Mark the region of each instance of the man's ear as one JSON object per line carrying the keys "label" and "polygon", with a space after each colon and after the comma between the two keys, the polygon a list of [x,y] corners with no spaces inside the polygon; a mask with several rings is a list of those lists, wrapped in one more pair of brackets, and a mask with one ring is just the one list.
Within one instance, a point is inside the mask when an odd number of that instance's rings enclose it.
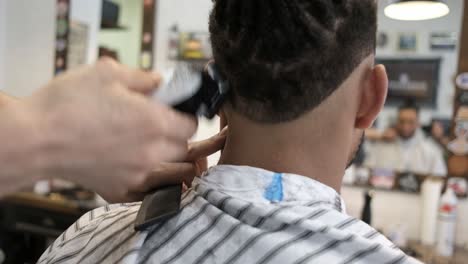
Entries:
{"label": "man's ear", "polygon": [[376,65],[371,71],[370,76],[368,76],[362,91],[361,95],[361,99],[356,120],[355,127],[358,129],[366,129],[372,126],[372,124],[380,113],[384,106],[388,91],[388,78],[385,67],[382,65]]}

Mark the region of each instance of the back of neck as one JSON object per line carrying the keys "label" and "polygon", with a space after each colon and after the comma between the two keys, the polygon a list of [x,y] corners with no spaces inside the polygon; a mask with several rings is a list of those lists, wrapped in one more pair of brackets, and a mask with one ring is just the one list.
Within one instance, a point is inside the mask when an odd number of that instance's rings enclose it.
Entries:
{"label": "back of neck", "polygon": [[320,129],[320,124],[316,124],[315,128],[304,126],[300,120],[283,125],[260,125],[243,119],[241,123],[233,121],[229,125],[229,134],[219,164],[257,167],[275,172],[296,174],[312,178],[335,189],[339,192],[344,171],[348,161],[350,147],[346,145],[349,140],[346,135],[339,135],[339,131],[345,131],[338,128],[331,130],[324,128]]}

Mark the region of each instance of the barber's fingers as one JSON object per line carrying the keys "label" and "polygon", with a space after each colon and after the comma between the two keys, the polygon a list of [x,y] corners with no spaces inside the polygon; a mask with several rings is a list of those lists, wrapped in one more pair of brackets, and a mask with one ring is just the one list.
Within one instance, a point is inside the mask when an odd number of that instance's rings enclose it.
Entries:
{"label": "barber's fingers", "polygon": [[145,94],[148,94],[154,91],[159,85],[161,80],[161,76],[159,74],[150,72],[145,72],[140,70],[132,69],[115,61],[113,59],[104,57],[98,61],[98,68],[107,73],[109,77],[113,79],[122,83],[126,87],[133,91]]}
{"label": "barber's fingers", "polygon": [[166,186],[178,184],[185,184],[185,186],[191,186],[193,179],[198,175],[197,169],[195,165],[191,163],[162,163],[153,171],[151,173],[145,174],[143,180],[134,185],[132,190],[127,193],[124,198],[118,198],[120,199],[115,201],[122,201],[122,199],[126,202],[131,202],[142,201],[146,194],[161,186]]}
{"label": "barber's fingers", "polygon": [[208,170],[208,161],[207,157],[203,158],[202,158],[196,161],[195,164],[200,175],[198,175],[196,176],[201,176],[202,173]]}
{"label": "barber's fingers", "polygon": [[[201,174],[207,167],[207,161],[206,157],[214,153],[223,147],[226,139],[227,127],[223,131],[209,139],[199,142],[192,143],[189,149],[188,159],[187,156],[187,145],[166,141],[156,144],[153,150],[163,157],[159,156],[154,160],[164,160],[168,162],[160,163],[149,173],[142,176],[142,180],[138,180],[132,191],[128,196],[128,201],[138,201],[144,198],[144,194],[158,187],[183,183],[187,186],[191,186],[193,179]],[[188,162],[179,162],[169,163],[172,161],[182,160],[181,156],[185,158]]]}
{"label": "barber's fingers", "polygon": [[122,72],[121,80],[130,90],[149,95],[157,89],[161,81],[161,77],[158,73],[139,71],[141,70],[136,70],[123,67]]}
{"label": "barber's fingers", "polygon": [[174,110],[167,106],[155,102],[152,104],[154,117],[153,121],[156,129],[157,129],[156,133],[165,137],[170,140],[177,141],[186,141],[192,137],[195,133],[198,125],[197,120],[195,117],[178,112]]}
{"label": "barber's fingers", "polygon": [[157,167],[150,172],[135,175],[128,180],[130,180],[125,187],[124,191],[111,193],[104,198],[109,202],[115,203],[116,202],[131,202],[142,201],[146,194],[160,187],[179,184],[183,184],[190,186],[193,180],[199,173],[195,164],[191,163],[159,163]]}
{"label": "barber's fingers", "polygon": [[229,129],[225,128],[218,134],[210,138],[203,141],[190,143],[189,146],[187,158],[188,161],[196,161],[203,158],[207,157],[215,153],[220,150],[224,147],[227,135],[228,130]]}
{"label": "barber's fingers", "polygon": [[112,203],[124,202],[126,203],[139,202],[143,201],[146,195],[146,193],[142,192],[130,192],[132,193],[128,193],[124,198],[120,198],[117,200],[113,200],[111,199],[105,201]]}
{"label": "barber's fingers", "polygon": [[188,163],[162,163],[150,173],[147,176],[145,186],[146,184],[146,191],[150,191],[152,189],[156,187],[178,184],[184,183],[189,186],[190,186],[194,178],[198,176],[199,172],[195,164],[186,162]]}
{"label": "barber's fingers", "polygon": [[184,161],[187,156],[188,146],[187,141],[175,141],[162,138],[162,139],[156,141],[149,145],[149,148],[146,156],[143,161],[149,169],[153,169],[154,166],[163,162],[177,162]]}

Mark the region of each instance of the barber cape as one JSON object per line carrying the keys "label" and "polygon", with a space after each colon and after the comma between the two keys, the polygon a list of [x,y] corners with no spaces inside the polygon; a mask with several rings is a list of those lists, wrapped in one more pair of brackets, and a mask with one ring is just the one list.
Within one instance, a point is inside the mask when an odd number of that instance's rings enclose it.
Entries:
{"label": "barber cape", "polygon": [[144,232],[135,232],[134,227],[136,215],[141,203],[114,205],[107,206],[87,213],[57,239],[44,253],[37,263],[213,263],[401,263],[420,263],[406,255],[378,232],[366,224],[347,215],[341,198],[335,190],[309,178],[291,174],[280,174],[256,168],[231,166],[217,166],[212,168],[202,177],[197,179],[192,189],[183,194],[181,213],[167,220],[159,222]]}
{"label": "barber cape", "polygon": [[398,139],[394,142],[376,142],[368,144],[366,153],[365,166],[371,168],[389,169],[402,172],[410,172],[430,175],[435,176],[447,176],[447,170],[441,149],[437,147],[436,143],[425,137],[425,136],[421,130],[417,130],[415,135],[410,139],[406,140]]}

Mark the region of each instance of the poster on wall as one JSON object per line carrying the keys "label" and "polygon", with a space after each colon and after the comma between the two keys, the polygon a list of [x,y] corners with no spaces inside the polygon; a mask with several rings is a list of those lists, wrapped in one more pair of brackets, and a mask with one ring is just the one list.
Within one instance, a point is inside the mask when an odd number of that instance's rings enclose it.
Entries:
{"label": "poster on wall", "polygon": [[468,106],[463,106],[458,109],[455,118],[455,131],[454,129],[455,139],[448,144],[448,149],[454,154],[459,156],[463,156],[468,155]]}
{"label": "poster on wall", "polygon": [[455,50],[458,41],[457,34],[454,32],[446,32],[444,33],[432,33],[430,37],[430,46],[432,50]]}
{"label": "poster on wall", "polygon": [[153,48],[154,43],[155,21],[155,16],[156,0],[143,0],[143,10],[142,33],[141,46],[140,63],[140,67],[144,70],[151,70],[153,66],[154,59]]}
{"label": "poster on wall", "polygon": [[464,90],[468,91],[468,73],[462,73],[458,75],[456,79],[456,83],[457,87],[463,90]]}
{"label": "poster on wall", "polygon": [[76,21],[71,21],[70,24],[69,42],[67,58],[68,63],[67,64],[67,69],[72,69],[77,67],[86,63],[86,58],[88,51],[89,25]]}
{"label": "poster on wall", "polygon": [[389,37],[387,33],[383,32],[379,32],[377,35],[377,42],[376,40],[377,46],[378,48],[382,49],[386,48],[389,42]]}
{"label": "poster on wall", "polygon": [[398,43],[398,47],[399,51],[412,52],[416,52],[417,50],[417,46],[418,42],[417,35],[416,33],[400,33],[399,36]]}
{"label": "poster on wall", "polygon": [[57,75],[61,73],[66,70],[68,62],[68,52],[69,30],[70,2],[70,0],[57,0],[56,17],[56,24],[55,47],[55,60],[54,67],[55,71],[54,74]]}
{"label": "poster on wall", "polygon": [[402,101],[410,99],[422,107],[436,108],[439,80],[440,59],[395,59],[377,58],[376,63],[385,65],[389,79],[389,92],[387,101],[387,105],[400,105]]}

